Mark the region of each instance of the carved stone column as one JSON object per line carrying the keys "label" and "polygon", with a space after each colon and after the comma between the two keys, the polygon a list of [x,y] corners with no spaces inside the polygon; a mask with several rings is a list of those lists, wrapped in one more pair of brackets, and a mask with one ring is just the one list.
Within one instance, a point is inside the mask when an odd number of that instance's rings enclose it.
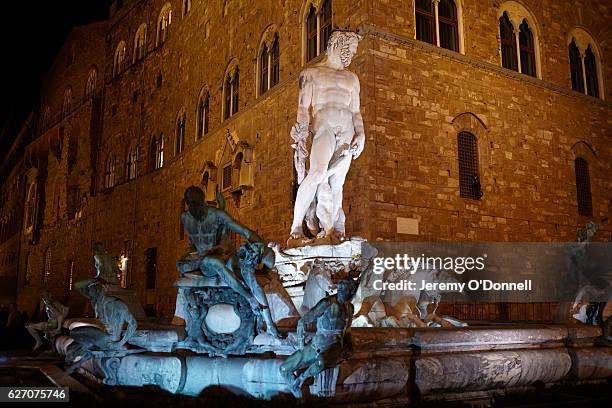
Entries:
{"label": "carved stone column", "polygon": [[580,52],[581,66],[583,83],[584,91],[585,94],[588,94],[587,81],[586,75],[585,60],[585,51],[581,50],[579,50]]}
{"label": "carved stone column", "polygon": [[435,25],[436,35],[436,44],[439,48],[440,46],[440,41],[439,22],[438,7],[440,0],[432,0],[432,1],[434,8],[435,22],[434,20]]}
{"label": "carved stone column", "polygon": [[520,43],[520,31],[513,23],[513,31],[515,35],[516,49],[515,47],[517,59],[517,70],[520,74],[521,70],[521,64]]}

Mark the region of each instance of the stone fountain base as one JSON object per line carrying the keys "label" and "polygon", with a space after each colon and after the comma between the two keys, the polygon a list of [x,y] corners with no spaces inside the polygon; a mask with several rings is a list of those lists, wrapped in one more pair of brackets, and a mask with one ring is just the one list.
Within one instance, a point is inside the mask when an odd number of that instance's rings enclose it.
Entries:
{"label": "stone fountain base", "polygon": [[[353,328],[354,354],[336,368],[322,372],[310,385],[303,386],[304,397],[324,398],[336,402],[361,402],[393,399],[404,402],[416,398],[423,400],[453,400],[471,398],[481,399],[539,384],[557,384],[607,380],[612,377],[612,347],[593,345],[602,332],[597,327],[581,325],[527,325],[519,327],[497,326],[448,329],[432,328],[399,329],[393,328]],[[210,357],[174,351],[162,353],[144,353],[95,357],[80,367],[107,384],[127,386],[155,385],[171,393],[197,396],[208,387],[219,386],[236,393],[263,399],[289,393],[288,387],[278,370],[285,357],[268,354],[223,357]]]}

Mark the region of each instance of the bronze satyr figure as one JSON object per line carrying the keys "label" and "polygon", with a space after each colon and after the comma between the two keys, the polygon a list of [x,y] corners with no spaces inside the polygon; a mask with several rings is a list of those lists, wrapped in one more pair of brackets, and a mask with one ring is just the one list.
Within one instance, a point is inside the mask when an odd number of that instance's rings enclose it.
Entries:
{"label": "bronze satyr figure", "polygon": [[[287,381],[293,394],[297,398],[301,398],[301,387],[309,377],[314,377],[326,369],[336,367],[352,348],[350,330],[354,309],[350,300],[353,294],[353,283],[348,280],[340,280],[337,285],[337,293],[322,299],[308,312],[298,322],[297,332],[298,342],[301,348],[288,357],[280,367],[280,371]],[[305,325],[316,322],[317,331],[309,343],[304,346],[304,335]]]}

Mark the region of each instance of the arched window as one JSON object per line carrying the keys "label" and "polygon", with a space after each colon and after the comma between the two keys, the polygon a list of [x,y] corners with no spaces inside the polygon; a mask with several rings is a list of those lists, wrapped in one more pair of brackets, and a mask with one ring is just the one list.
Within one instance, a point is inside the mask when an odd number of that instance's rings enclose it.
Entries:
{"label": "arched window", "polygon": [[164,161],[164,144],[165,142],[163,133],[161,133],[159,137],[153,137],[151,143],[150,152],[150,156],[151,170],[155,170],[163,167]]}
{"label": "arched window", "polygon": [[186,115],[184,114],[180,115],[177,121],[176,132],[175,154],[180,154],[184,150],[185,142]]}
{"label": "arched window", "polygon": [[259,74],[258,79],[258,95],[261,95],[278,83],[280,78],[280,55],[278,35],[276,33],[272,36],[268,36],[267,39],[262,42],[258,63]]}
{"label": "arched window", "polygon": [[569,57],[572,89],[578,92],[584,93],[590,96],[601,98],[605,98],[603,78],[601,74],[601,52],[594,38],[584,29],[577,27],[570,31],[567,38],[567,42],[569,53]]}
{"label": "arched window", "polygon": [[51,264],[51,252],[50,248],[47,248],[45,252],[44,259],[42,278],[42,282],[43,286],[44,286],[48,285],[51,275],[52,271]]}
{"label": "arched window", "polygon": [[137,176],[138,168],[139,146],[135,145],[136,146],[131,147],[127,154],[126,163],[126,168],[127,180],[134,180]]}
{"label": "arched window", "polygon": [[191,0],[183,0],[183,17],[184,17],[190,12],[191,8]]}
{"label": "arched window", "polygon": [[197,121],[197,136],[198,140],[208,133],[209,104],[209,93],[206,91],[200,99],[198,104]]}
{"label": "arched window", "polygon": [[514,29],[507,13],[504,13],[500,19],[500,39],[501,43],[502,67],[517,71],[518,71],[518,68],[516,52],[516,37],[514,33]]}
{"label": "arched window", "polygon": [[595,55],[592,50],[590,44],[585,53],[584,62],[586,86],[587,94],[595,97],[599,97],[599,82],[598,78],[597,65]]}
{"label": "arched window", "polygon": [[146,36],[147,26],[144,22],[139,28],[136,33],[134,43],[134,62],[140,61],[142,59],[146,56]]}
{"label": "arched window", "polygon": [[270,63],[269,65],[270,54],[267,45],[264,43],[261,50],[259,58],[260,58],[259,69],[259,94],[261,95],[265,93],[269,88],[269,71]]}
{"label": "arched window", "polygon": [[169,33],[169,28],[171,23],[172,15],[171,5],[168,2],[162,9],[158,21],[157,44],[159,46],[163,44],[167,40]]}
{"label": "arched window", "polygon": [[126,46],[124,41],[121,41],[117,47],[114,55],[113,66],[113,78],[117,77],[123,70],[125,61]]}
{"label": "arched window", "polygon": [[239,104],[239,71],[236,67],[232,76],[231,72],[227,74],[225,78],[224,91],[224,119],[226,119],[238,112]]}
{"label": "arched window", "polygon": [[92,68],[89,72],[85,90],[85,97],[90,99],[93,95],[96,89],[97,81],[97,70],[96,68]]}
{"label": "arched window", "polygon": [[240,71],[236,70],[233,80],[232,85],[232,115],[238,112],[239,104],[239,72]]}
{"label": "arched window", "polygon": [[575,158],[575,168],[576,188],[578,212],[580,215],[587,216],[593,216],[592,206],[592,202],[590,182],[589,166],[588,161],[581,157]]}
{"label": "arched window", "polygon": [[226,78],[224,88],[224,119],[228,119],[231,115],[231,105],[232,97],[231,99],[232,91],[232,77],[228,75]]}
{"label": "arched window", "polygon": [[270,84],[270,88],[271,88],[278,84],[280,79],[280,55],[279,42],[278,35],[275,35],[270,54],[271,65]]}
{"label": "arched window", "polygon": [[110,153],[105,164],[105,178],[104,187],[108,189],[115,186],[116,176],[116,156]]}
{"label": "arched window", "polygon": [[432,44],[436,44],[436,29],[435,20],[434,3],[430,0],[415,0],[416,26],[416,39]]}
{"label": "arched window", "polygon": [[36,183],[31,183],[28,188],[26,199],[25,218],[25,229],[27,233],[33,230],[35,225],[36,220],[37,206],[37,187]]}
{"label": "arched window", "polygon": [[333,29],[333,21],[332,0],[325,0],[316,5],[313,1],[307,7],[307,12],[304,18],[304,54],[305,62],[309,61],[325,51]]}
{"label": "arched window", "polygon": [[64,117],[68,115],[71,109],[72,99],[72,90],[69,86],[65,91],[64,96],[62,107],[62,117]]}
{"label": "arched window", "polygon": [[510,69],[520,73],[538,78],[541,78],[540,58],[539,49],[539,35],[537,22],[532,14],[520,3],[514,0],[510,0],[502,3],[497,11],[500,25],[500,49],[501,63],[504,68]]}
{"label": "arched window", "polygon": [[574,39],[573,38],[569,46],[569,54],[571,74],[572,88],[575,91],[583,93],[585,92],[583,72],[583,68],[582,59],[579,50]]}
{"label": "arched window", "polygon": [[318,25],[317,19],[318,19],[316,10],[313,4],[312,6],[311,4],[307,18],[306,26],[307,34],[307,62],[314,58],[318,55],[318,49],[317,45],[318,35],[317,25]]}
{"label": "arched window", "polygon": [[463,131],[458,133],[458,149],[459,171],[460,197],[471,199],[480,199],[482,196],[479,171],[478,148],[476,137],[471,133]]}
{"label": "arched window", "polygon": [[533,39],[533,35],[528,25],[527,19],[523,21],[519,28],[519,43],[521,67],[521,73],[535,77],[536,76],[535,63],[535,52]]}

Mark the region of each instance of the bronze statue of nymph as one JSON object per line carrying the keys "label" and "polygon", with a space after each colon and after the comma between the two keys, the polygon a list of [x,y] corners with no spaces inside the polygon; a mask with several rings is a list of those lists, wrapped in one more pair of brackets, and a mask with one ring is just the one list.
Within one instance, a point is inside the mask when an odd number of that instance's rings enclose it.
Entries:
{"label": "bronze statue of nymph", "polygon": [[39,333],[37,332],[42,332],[51,344],[53,338],[61,333],[63,322],[68,314],[69,308],[58,301],[52,298],[49,292],[45,290],[41,296],[41,301],[43,302],[48,319],[46,322],[30,322],[26,323],[26,328],[35,341],[35,345],[33,350],[37,350],[43,343]]}

